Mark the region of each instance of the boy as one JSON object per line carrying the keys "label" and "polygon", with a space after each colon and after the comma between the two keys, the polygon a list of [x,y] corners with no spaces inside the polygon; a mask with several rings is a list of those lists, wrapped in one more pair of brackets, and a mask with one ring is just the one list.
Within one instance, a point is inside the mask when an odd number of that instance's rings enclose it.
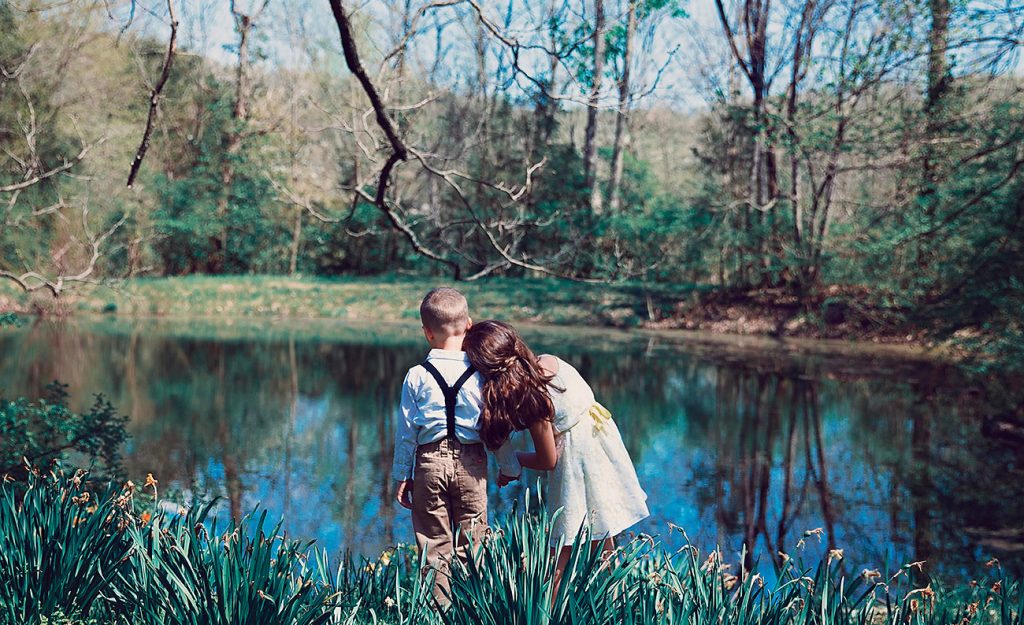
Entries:
{"label": "boy", "polygon": [[[481,379],[462,350],[462,342],[471,324],[466,297],[455,288],[432,289],[422,300],[420,311],[423,333],[431,349],[425,361],[409,370],[404,380],[397,422],[393,474],[397,483],[396,498],[402,506],[411,510],[416,541],[421,559],[426,553],[426,565],[436,570],[434,596],[443,603],[448,588],[447,569],[455,534],[459,534],[458,552],[463,553],[470,542],[475,545],[487,530],[487,463],[485,450],[476,430],[481,408]],[[507,444],[497,453],[502,474],[515,477],[521,470],[514,453]]]}

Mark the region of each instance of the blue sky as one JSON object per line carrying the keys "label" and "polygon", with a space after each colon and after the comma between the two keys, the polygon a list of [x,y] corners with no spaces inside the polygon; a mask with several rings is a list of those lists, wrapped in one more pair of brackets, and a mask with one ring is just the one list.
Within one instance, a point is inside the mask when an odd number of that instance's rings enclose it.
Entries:
{"label": "blue sky", "polygon": [[[686,7],[687,19],[662,19],[633,73],[648,86],[657,82],[657,86],[644,100],[664,106],[689,108],[702,102],[699,92],[700,73],[694,67],[705,60],[698,57],[708,42],[718,44],[721,35],[711,1],[702,1]],[[327,1],[289,0],[271,0],[260,27],[261,46],[271,57],[270,61],[288,64],[310,62],[299,46],[300,41],[317,40],[336,49],[340,63],[338,37]],[[179,34],[182,47],[228,65],[235,62],[234,45],[237,41],[228,0],[179,0],[176,6],[181,24]],[[397,22],[389,13],[392,6],[401,6],[401,1],[365,0],[345,3],[355,18],[371,24],[370,36],[362,44],[375,44],[376,52],[381,53],[392,43],[385,39],[389,24]],[[150,12],[139,10],[135,27],[165,37],[166,24],[163,0],[152,0]],[[469,43],[468,33],[456,26],[450,26],[448,39],[453,47]],[[504,19],[507,3],[488,2],[484,6],[493,20],[499,22]],[[238,6],[243,12],[253,11],[259,0],[238,0]],[[618,1],[613,0],[609,3],[610,19],[618,15]],[[523,24],[518,32],[524,37],[527,27]],[[608,105],[615,97],[609,88]],[[369,58],[373,50],[365,49],[363,54]],[[458,58],[458,51],[453,49],[451,57]],[[531,0],[513,0],[520,5]],[[432,49],[432,41],[422,45]],[[453,72],[459,71],[454,63]]]}
{"label": "blue sky", "polygon": [[[687,17],[682,19],[662,19],[638,57],[634,69],[634,80],[647,95],[637,105],[693,110],[706,105],[713,82],[724,82],[730,63],[712,0],[683,1]],[[322,58],[341,63],[338,35],[326,0],[270,0],[269,7],[260,22],[258,43],[268,57],[265,62],[298,65],[310,62],[305,50],[312,44]],[[182,47],[228,65],[235,63],[233,47],[237,39],[227,0],[176,0],[181,20]],[[399,23],[396,13],[403,4],[402,0],[346,0],[345,4],[356,22],[367,25],[361,43],[365,60],[378,58],[393,46],[393,25]],[[456,85],[474,71],[469,57],[472,34],[458,24],[450,24],[445,32],[445,58],[446,80]],[[135,27],[159,35],[166,30],[164,0],[149,0],[149,11],[141,4]],[[547,0],[513,0],[511,34],[524,41],[534,26],[525,21],[531,5],[546,4]],[[508,12],[508,0],[491,0],[482,4],[492,22],[501,23]],[[432,34],[419,37],[409,57],[432,57],[434,50]],[[615,19],[622,9],[620,0],[606,0],[610,19]],[[264,0],[237,0],[240,11],[251,12]],[[453,21],[454,9],[434,9],[439,18]],[[614,106],[615,94],[610,83],[602,104]],[[572,7],[583,7],[584,3],[578,0],[566,0]],[[428,0],[413,0],[413,8],[426,4]],[[1016,58],[1015,73],[1020,74],[1024,68]],[[531,86],[521,77],[519,81],[523,89]],[[566,95],[582,99],[578,90]]]}

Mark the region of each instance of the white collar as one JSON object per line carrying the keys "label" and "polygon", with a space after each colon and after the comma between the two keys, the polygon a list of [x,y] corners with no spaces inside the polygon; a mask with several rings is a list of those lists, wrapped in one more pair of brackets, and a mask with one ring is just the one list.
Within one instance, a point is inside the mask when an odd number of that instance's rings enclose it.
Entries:
{"label": "white collar", "polygon": [[447,350],[434,348],[430,350],[427,358],[432,359],[449,360],[468,363],[468,357],[464,351],[458,350]]}

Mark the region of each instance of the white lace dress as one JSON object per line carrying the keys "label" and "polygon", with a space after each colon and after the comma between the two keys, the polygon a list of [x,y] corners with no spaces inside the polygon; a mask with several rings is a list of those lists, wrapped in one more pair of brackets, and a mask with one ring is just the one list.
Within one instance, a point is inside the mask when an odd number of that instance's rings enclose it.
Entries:
{"label": "white lace dress", "polygon": [[559,460],[549,476],[548,507],[552,512],[562,509],[554,524],[551,546],[571,545],[585,521],[590,523],[592,539],[596,540],[617,535],[648,516],[647,496],[640,485],[632,462],[610,413],[596,401],[591,388],[574,367],[557,357],[558,371],[551,384],[550,393],[555,409],[554,427]]}

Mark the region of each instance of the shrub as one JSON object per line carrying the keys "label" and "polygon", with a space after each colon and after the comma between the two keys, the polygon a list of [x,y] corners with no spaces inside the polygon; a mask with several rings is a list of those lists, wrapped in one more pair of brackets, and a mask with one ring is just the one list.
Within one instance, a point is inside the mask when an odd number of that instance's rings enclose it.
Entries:
{"label": "shrub", "polygon": [[528,505],[523,514],[514,514],[496,525],[494,536],[468,555],[465,564],[456,563],[452,568],[450,600],[451,608],[447,611],[445,621],[453,625],[470,624],[546,624],[591,623],[598,625],[621,623],[631,590],[628,583],[643,554],[650,551],[652,545],[640,540],[629,542],[616,550],[610,559],[606,559],[601,550],[591,548],[590,531],[584,526],[573,543],[570,556],[557,591],[552,582],[555,568],[549,544],[553,519],[542,509],[531,515]]}
{"label": "shrub", "polygon": [[121,448],[127,437],[126,429],[127,417],[119,415],[109,402],[98,394],[88,412],[75,413],[67,405],[66,385],[55,382],[48,386],[46,396],[37,402],[24,399],[8,400],[0,397],[0,430],[5,434],[0,439],[0,474],[24,478],[26,462],[34,466],[44,466],[54,462],[71,462],[77,466],[89,467],[95,477],[106,478],[119,476],[121,472]]}

